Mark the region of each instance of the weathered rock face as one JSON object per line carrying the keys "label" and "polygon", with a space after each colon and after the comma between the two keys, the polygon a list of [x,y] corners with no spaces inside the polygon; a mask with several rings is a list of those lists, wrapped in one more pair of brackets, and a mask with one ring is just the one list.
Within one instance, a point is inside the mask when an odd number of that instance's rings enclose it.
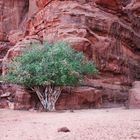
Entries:
{"label": "weathered rock face", "polygon": [[[82,87],[78,87],[80,88],[74,88],[71,90],[65,89],[61,95],[56,105],[56,108],[61,110],[62,109],[73,109],[90,108],[100,108],[100,107],[102,104],[102,96],[100,91],[96,89],[92,88]],[[37,109],[41,109],[42,107],[41,103],[40,103],[38,98],[36,94],[33,92],[24,88],[24,87],[12,84],[0,84],[0,108],[20,109],[28,109],[32,108]]]}
{"label": "weathered rock face", "polygon": [[[76,0],[70,1],[51,1],[45,0],[37,1],[39,0],[32,2],[33,10],[31,6],[30,7],[31,2],[22,2],[22,6],[26,9],[27,14],[29,10],[30,17],[26,17],[27,19],[23,33],[19,32],[14,34],[10,34],[8,38],[10,42],[14,44],[19,41],[24,42],[24,36],[37,36],[38,40],[42,41],[46,41],[53,42],[60,40],[64,40],[70,43],[72,47],[80,51],[83,51],[88,58],[94,60],[98,68],[101,72],[103,78],[112,78],[112,82],[116,82],[116,77],[118,78],[117,82],[120,82],[124,84],[129,84],[132,80],[140,78],[140,42],[140,31],[139,19],[140,21],[139,12],[139,1],[121,1],[117,0],[111,1],[111,0],[81,1]],[[18,46],[19,42],[15,45]],[[9,51],[15,51],[14,49]],[[19,22],[22,23],[22,20]]]}
{"label": "weathered rock face", "polygon": [[10,48],[11,47],[10,43],[0,42],[0,73],[1,75],[3,66],[2,65],[3,59],[5,56],[7,52]]}
{"label": "weathered rock face", "polygon": [[25,37],[22,41],[20,41],[13,47],[8,50],[5,56],[2,60],[2,74],[5,75],[5,73],[6,73],[9,66],[9,64],[11,61],[12,59],[13,61],[14,57],[19,55],[24,49],[28,47],[34,43],[36,43],[40,44],[40,41],[37,36],[32,36],[30,37],[29,36]]}
{"label": "weathered rock face", "polygon": [[129,91],[129,98],[128,107],[131,108],[140,108],[140,82],[139,81],[135,81],[133,84],[133,88]]}
{"label": "weathered rock face", "polygon": [[30,94],[29,94],[28,90],[27,90],[21,86],[10,84],[0,84],[1,89],[0,92],[0,108],[4,108],[17,109],[29,109],[33,106],[32,102],[33,103],[31,99],[32,99]]}
{"label": "weathered rock face", "polygon": [[[98,90],[97,88],[89,87],[65,88],[59,98],[56,104],[56,109],[60,110],[67,109],[83,109],[92,108],[111,107],[117,107],[125,103],[126,102],[128,97],[126,93],[126,89],[122,89],[125,87],[119,87],[121,86],[115,87],[117,86],[111,87],[111,85],[102,85],[100,82],[98,85]],[[30,108],[42,110],[43,108],[36,94],[30,90],[28,90],[25,88],[24,87],[12,84],[0,84],[0,108],[20,109],[32,109]]]}
{"label": "weathered rock face", "polygon": [[[140,0],[63,0],[59,0],[55,1],[51,0],[27,0],[17,1],[19,0],[5,1],[1,0],[0,3],[1,8],[0,29],[0,41],[8,41],[13,47],[9,49],[3,60],[3,70],[2,72],[4,75],[7,69],[6,65],[10,61],[17,55],[22,51],[22,48],[26,47],[32,42],[43,42],[41,41],[55,42],[59,40],[63,40],[69,42],[72,47],[79,51],[83,51],[86,56],[90,59],[94,60],[100,73],[97,80],[104,84],[120,85],[131,85],[132,81],[140,79]],[[93,82],[90,86],[94,86]]]}
{"label": "weathered rock face", "polygon": [[66,90],[60,95],[59,99],[56,104],[56,108],[60,110],[63,109],[73,109],[90,108],[100,108],[102,104],[102,95],[101,91],[94,88],[88,87],[77,87],[79,88],[74,88],[70,90],[71,89],[67,90]]}
{"label": "weathered rock face", "polygon": [[0,41],[7,40],[7,36],[10,31],[19,29],[21,22],[23,21],[28,10],[29,1],[27,0],[9,0],[11,1],[7,0],[1,0],[0,3],[0,32],[3,36],[0,40]]}

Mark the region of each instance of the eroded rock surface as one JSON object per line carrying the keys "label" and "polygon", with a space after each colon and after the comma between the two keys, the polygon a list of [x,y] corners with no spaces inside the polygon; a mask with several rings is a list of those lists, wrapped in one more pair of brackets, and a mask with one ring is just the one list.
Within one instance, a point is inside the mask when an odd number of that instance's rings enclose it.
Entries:
{"label": "eroded rock surface", "polygon": [[[15,0],[13,8],[17,10],[19,6],[21,11],[21,9],[25,9],[24,19],[18,18],[23,17],[23,13],[18,12],[20,17],[16,16],[18,20],[11,17],[14,21],[18,21],[19,24],[15,27],[11,27],[9,30],[3,29],[5,33],[10,32],[7,40],[16,46],[20,42],[24,44],[25,37],[28,36],[37,36],[40,41],[44,41],[55,42],[59,40],[63,40],[69,42],[72,47],[79,51],[83,51],[88,58],[94,60],[103,77],[112,78],[112,83],[117,81],[126,84],[131,83],[131,80],[138,79],[140,78],[140,44],[139,19],[140,21],[139,13],[139,9],[140,1],[127,1],[113,0],[115,1],[107,0],[100,0],[80,1],[76,0],[70,1],[51,1],[45,0],[30,2],[24,1],[19,3]],[[22,32],[18,31],[11,34],[12,30],[21,29],[19,25],[24,25],[24,30],[22,27]],[[3,19],[2,25],[6,24]],[[15,50],[12,48],[10,52]],[[8,5],[4,7],[11,6],[12,5]],[[32,4],[33,8],[29,5]],[[13,26],[16,24],[11,23]]]}
{"label": "eroded rock surface", "polygon": [[12,84],[0,84],[0,108],[4,108],[17,109],[29,109],[33,106],[32,102],[31,98],[32,99],[30,94],[29,94],[28,90],[21,86]]}
{"label": "eroded rock surface", "polygon": [[[96,87],[94,88],[89,85],[89,87],[85,87],[85,86],[75,88],[71,87],[72,88],[68,87],[63,90],[56,104],[56,109],[59,110],[68,109],[72,110],[79,109],[97,108],[106,107],[106,108],[111,107],[119,107],[123,105],[128,100],[128,96],[127,94],[128,90],[126,87],[118,86],[113,86],[109,84],[105,84],[93,82],[95,83],[93,85],[91,81],[89,82],[92,86]],[[24,87],[12,84],[2,84],[1,82],[0,87],[0,108],[20,109],[31,109],[43,110],[43,108],[36,94],[30,90],[25,88]]]}
{"label": "eroded rock surface", "polygon": [[129,100],[128,107],[131,108],[140,108],[140,82],[139,81],[135,81],[133,84],[133,88],[129,91]]}
{"label": "eroded rock surface", "polygon": [[[130,86],[134,80],[140,80],[140,0],[63,0],[59,0],[55,1],[51,0],[29,0],[17,1],[19,0],[5,1],[1,0],[0,3],[1,8],[0,11],[0,41],[6,41],[12,45],[5,56],[1,61],[3,61],[3,68],[2,72],[4,75],[7,69],[7,64],[17,55],[21,52],[23,47],[28,47],[29,43],[36,42],[42,43],[43,41],[54,42],[61,40],[69,42],[72,47],[79,51],[83,51],[87,58],[94,60],[99,71],[99,75],[96,81],[101,83],[105,85],[106,83],[109,85],[120,86],[124,85],[126,86]],[[122,93],[119,89],[117,93]]]}

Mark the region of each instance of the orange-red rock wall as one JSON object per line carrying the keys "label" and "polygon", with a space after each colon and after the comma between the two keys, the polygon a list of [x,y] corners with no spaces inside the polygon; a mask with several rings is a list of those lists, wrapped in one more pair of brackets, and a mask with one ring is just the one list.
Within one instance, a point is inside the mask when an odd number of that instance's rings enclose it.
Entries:
{"label": "orange-red rock wall", "polygon": [[[69,42],[72,47],[80,51],[83,51],[88,58],[94,60],[100,72],[102,79],[107,79],[107,81],[112,80],[109,82],[120,82],[124,84],[131,82],[131,80],[139,79],[140,77],[140,22],[140,2],[135,0],[119,1],[121,0],[62,0],[64,1],[56,0],[24,0],[20,1],[16,0],[8,1],[6,2],[1,0],[1,9],[0,34],[6,37],[6,40],[10,42],[13,46],[8,52],[5,58],[4,57],[5,62],[13,56],[14,58],[13,51],[20,50],[20,47],[24,45],[27,41],[25,40],[36,40],[41,42],[44,41],[55,42],[59,40],[63,40]],[[4,41],[3,37],[0,41]]]}
{"label": "orange-red rock wall", "polygon": [[[61,40],[67,41],[74,48],[79,51],[83,51],[88,59],[92,59],[95,63],[99,71],[99,75],[98,75],[96,80],[90,80],[90,85],[94,86],[94,81],[95,81],[104,85],[109,84],[120,86],[125,85],[131,85],[132,82],[140,79],[140,0],[9,0],[0,0],[0,38],[1,44],[8,44],[3,48],[6,48],[4,54],[1,58],[0,62],[2,63],[1,67],[1,71],[4,75],[6,71],[6,64],[14,57],[20,53],[24,47],[28,45],[33,42],[37,42],[42,43],[43,41],[54,42]],[[4,46],[0,45],[0,48]]]}

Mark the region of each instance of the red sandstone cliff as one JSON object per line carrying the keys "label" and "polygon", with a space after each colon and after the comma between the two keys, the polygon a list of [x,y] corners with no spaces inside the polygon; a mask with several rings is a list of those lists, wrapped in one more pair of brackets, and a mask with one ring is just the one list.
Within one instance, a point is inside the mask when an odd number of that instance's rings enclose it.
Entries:
{"label": "red sandstone cliff", "polygon": [[132,81],[140,79],[140,0],[9,0],[0,0],[0,46],[0,54],[2,54],[0,58],[1,67],[3,75],[6,70],[6,64],[15,56],[21,52],[23,48],[34,42],[42,43],[44,41],[54,42],[60,40],[64,40],[69,42],[72,47],[80,51],[83,51],[88,58],[94,60],[100,72],[98,80],[87,80],[87,83],[91,86],[95,87],[102,86],[104,90],[103,92],[106,93],[112,92],[113,89],[122,91],[122,85],[130,85]]}

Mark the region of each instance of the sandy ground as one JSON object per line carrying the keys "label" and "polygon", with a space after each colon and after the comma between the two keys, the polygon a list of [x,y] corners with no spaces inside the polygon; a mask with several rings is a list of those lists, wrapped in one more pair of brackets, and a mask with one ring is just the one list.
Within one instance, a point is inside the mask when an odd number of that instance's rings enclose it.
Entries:
{"label": "sandy ground", "polygon": [[[41,112],[18,111],[8,110],[0,110],[0,140],[140,140],[140,110],[128,110],[119,108],[117,109],[112,109],[90,110],[78,110],[73,113],[69,112],[70,111],[62,112],[49,113]],[[68,127],[72,131],[67,133],[61,132],[57,132],[58,128],[64,127],[64,126]]]}

